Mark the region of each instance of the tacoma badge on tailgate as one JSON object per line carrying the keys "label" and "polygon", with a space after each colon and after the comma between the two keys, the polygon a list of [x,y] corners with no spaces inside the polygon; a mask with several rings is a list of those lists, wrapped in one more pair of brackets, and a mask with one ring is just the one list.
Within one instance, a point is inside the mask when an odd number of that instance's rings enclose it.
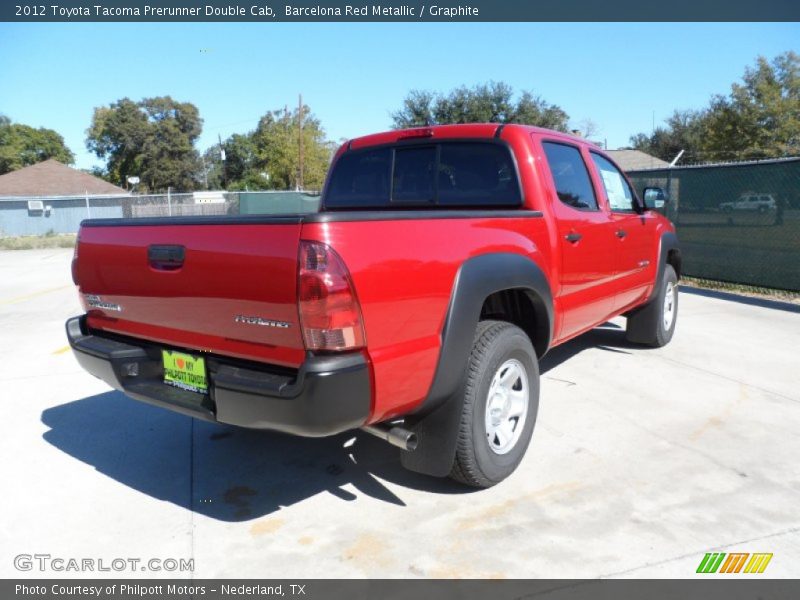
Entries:
{"label": "tacoma badge on tailgate", "polygon": [[109,302],[103,300],[100,296],[91,294],[84,294],[85,298],[88,305],[95,308],[99,308],[111,311],[120,312],[122,311],[122,307],[118,304],[113,303]]}
{"label": "tacoma badge on tailgate", "polygon": [[256,316],[235,315],[234,322],[252,325],[256,325],[279,328],[289,328],[291,324],[286,322],[268,319]]}

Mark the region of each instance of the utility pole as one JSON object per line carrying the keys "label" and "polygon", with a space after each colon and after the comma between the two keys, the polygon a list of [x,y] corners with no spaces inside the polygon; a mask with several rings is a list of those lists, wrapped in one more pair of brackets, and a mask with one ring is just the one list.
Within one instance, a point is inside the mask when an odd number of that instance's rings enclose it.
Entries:
{"label": "utility pole", "polygon": [[203,167],[204,185],[206,190],[208,190],[209,189],[208,184],[208,176],[207,178],[208,173],[207,166],[204,157],[204,156],[201,152],[200,156]]}
{"label": "utility pole", "polygon": [[303,107],[302,94],[299,95],[298,112],[298,147],[299,153],[298,176],[297,185],[298,191],[304,189],[304,156],[303,133]]}
{"label": "utility pole", "polygon": [[224,150],[221,139],[221,135],[218,133],[219,148],[220,152],[220,157],[222,165],[223,188],[227,191],[226,159],[225,150]]}

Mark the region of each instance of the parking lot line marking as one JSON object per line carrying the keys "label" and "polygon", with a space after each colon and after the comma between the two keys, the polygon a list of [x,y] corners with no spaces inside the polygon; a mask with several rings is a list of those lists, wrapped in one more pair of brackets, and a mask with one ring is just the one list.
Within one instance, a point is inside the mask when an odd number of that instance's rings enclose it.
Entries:
{"label": "parking lot line marking", "polygon": [[4,305],[17,303],[43,295],[71,287],[71,285],[64,285],[59,287],[42,290],[25,295],[3,300],[0,300],[0,305]]}
{"label": "parking lot line marking", "polygon": [[69,344],[52,352],[53,355],[58,355],[62,354],[66,352],[70,349],[70,348]]}

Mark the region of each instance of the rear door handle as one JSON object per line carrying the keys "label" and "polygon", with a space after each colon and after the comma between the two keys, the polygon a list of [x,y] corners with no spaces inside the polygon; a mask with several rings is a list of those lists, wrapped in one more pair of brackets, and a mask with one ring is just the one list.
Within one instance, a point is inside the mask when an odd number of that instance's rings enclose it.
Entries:
{"label": "rear door handle", "polygon": [[617,230],[615,234],[618,238],[622,239],[623,238],[627,235],[627,232],[624,230],[620,229],[618,230]]}
{"label": "rear door handle", "polygon": [[582,239],[582,234],[576,232],[572,232],[566,235],[565,234],[565,239],[571,243],[575,243]]}

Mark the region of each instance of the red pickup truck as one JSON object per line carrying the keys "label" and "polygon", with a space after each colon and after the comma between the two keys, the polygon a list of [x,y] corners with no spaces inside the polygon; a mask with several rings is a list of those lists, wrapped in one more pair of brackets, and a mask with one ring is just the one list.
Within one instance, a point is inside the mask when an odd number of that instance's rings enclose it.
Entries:
{"label": "red pickup truck", "polygon": [[466,124],[385,132],[348,141],[336,153],[322,194],[320,210],[312,214],[86,220],[82,223],[72,268],[86,314],[67,321],[67,335],[78,361],[87,371],[134,398],[210,421],[308,436],[328,436],[360,427],[402,448],[402,464],[418,472],[451,477],[474,486],[489,487],[513,473],[530,441],[538,408],[539,360],[548,350],[618,315],[626,315],[628,340],[658,347],[670,342],[676,323],[681,256],[673,225],[653,208],[665,201],[663,190],[648,187],[640,199],[621,170],[602,150],[584,140],[553,131],[520,125]]}

